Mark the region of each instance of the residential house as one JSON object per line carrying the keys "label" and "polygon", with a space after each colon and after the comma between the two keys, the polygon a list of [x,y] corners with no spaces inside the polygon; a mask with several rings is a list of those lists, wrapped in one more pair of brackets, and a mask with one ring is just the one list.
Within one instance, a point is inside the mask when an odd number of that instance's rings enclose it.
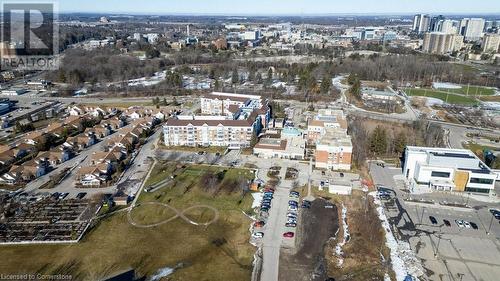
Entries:
{"label": "residential house", "polygon": [[32,180],[41,176],[45,175],[47,171],[47,163],[38,159],[34,160],[28,161],[20,165],[14,165],[10,168],[9,172],[5,173],[0,179],[0,182],[7,184],[16,184],[22,182],[28,182]]}
{"label": "residential house", "polygon": [[45,129],[44,132],[48,134],[51,134],[59,138],[60,137],[64,134],[65,126],[63,123],[59,122],[52,122],[54,123],[50,123]]}
{"label": "residential house", "polygon": [[69,112],[70,116],[77,116],[84,115],[85,113],[85,112],[82,108],[75,106],[73,106],[68,109],[68,114]]}
{"label": "residential house", "polygon": [[110,177],[111,169],[111,165],[107,163],[100,163],[100,164],[84,167],[80,167],[76,174],[76,179],[82,186],[98,187],[108,180]]}
{"label": "residential house", "polygon": [[126,124],[124,120],[120,118],[116,117],[114,117],[101,122],[104,125],[109,125],[109,127],[113,130],[117,130],[125,126]]}
{"label": "residential house", "polygon": [[38,153],[37,158],[46,160],[50,166],[54,167],[70,159],[70,155],[69,150],[65,149],[59,150],[61,149],[54,149],[56,150],[47,151]]}
{"label": "residential house", "polygon": [[107,136],[111,134],[111,129],[109,128],[110,127],[105,125],[103,126],[96,126],[92,128],[86,128],[84,132],[84,133],[89,134],[93,134],[99,139],[105,138]]}
{"label": "residential house", "polygon": [[69,137],[64,144],[64,146],[72,148],[76,150],[80,151],[90,146],[94,145],[97,141],[96,135],[92,133],[82,133],[78,135],[73,137]]}
{"label": "residential house", "polygon": [[45,136],[45,132],[41,131],[35,131],[28,133],[24,138],[24,142],[31,145],[35,145],[39,143],[41,143],[45,141],[44,134]]}
{"label": "residential house", "polygon": [[126,155],[126,152],[122,149],[118,147],[115,147],[110,150],[106,152],[94,152],[91,156],[91,165],[96,165],[102,163],[108,163],[114,166],[116,164],[124,159]]}
{"label": "residential house", "polygon": [[0,165],[3,166],[7,166],[13,163],[16,159],[16,158],[12,156],[9,152],[10,151],[0,152]]}
{"label": "residential house", "polygon": [[71,129],[75,129],[80,130],[81,128],[82,117],[80,116],[68,116],[63,120],[63,124],[69,128]]}
{"label": "residential house", "polygon": [[128,132],[124,133],[120,133],[112,138],[107,142],[108,147],[112,148],[117,147],[125,149],[128,151],[131,150],[138,141],[138,137],[135,133],[131,132]]}

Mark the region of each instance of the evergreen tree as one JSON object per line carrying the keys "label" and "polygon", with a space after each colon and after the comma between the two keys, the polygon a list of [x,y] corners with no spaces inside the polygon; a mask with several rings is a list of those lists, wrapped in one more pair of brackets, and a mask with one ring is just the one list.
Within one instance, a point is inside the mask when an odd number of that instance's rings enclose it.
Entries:
{"label": "evergreen tree", "polygon": [[325,76],[322,81],[321,83],[320,90],[322,94],[326,94],[330,91],[331,85],[331,81],[329,77]]}
{"label": "evergreen tree", "polygon": [[387,135],[386,131],[383,127],[379,126],[377,126],[370,136],[369,139],[369,151],[372,153],[377,156],[381,156],[386,154],[387,150]]}
{"label": "evergreen tree", "polygon": [[399,155],[403,152],[407,144],[407,140],[406,136],[404,132],[400,132],[396,137],[394,141],[394,153],[395,153]]}
{"label": "evergreen tree", "polygon": [[232,80],[231,78],[232,84],[237,84],[239,81],[239,77],[237,69],[234,69],[232,73]]}

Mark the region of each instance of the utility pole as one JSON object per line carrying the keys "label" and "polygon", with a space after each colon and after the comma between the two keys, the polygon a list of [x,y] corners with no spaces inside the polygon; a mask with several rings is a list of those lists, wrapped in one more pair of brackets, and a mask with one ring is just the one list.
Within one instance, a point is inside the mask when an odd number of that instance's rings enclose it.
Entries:
{"label": "utility pole", "polygon": [[486,233],[488,236],[490,234],[490,230],[491,230],[492,223],[494,216],[492,213],[489,225],[488,230]]}

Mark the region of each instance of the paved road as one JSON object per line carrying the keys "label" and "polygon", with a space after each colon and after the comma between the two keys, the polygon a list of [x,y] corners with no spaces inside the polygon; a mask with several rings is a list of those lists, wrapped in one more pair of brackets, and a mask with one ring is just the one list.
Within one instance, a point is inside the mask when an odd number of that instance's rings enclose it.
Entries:
{"label": "paved road", "polygon": [[261,275],[261,281],[277,281],[279,274],[279,258],[282,241],[282,236],[284,225],[286,221],[286,215],[288,206],[289,188],[280,186],[276,190],[272,202],[272,206],[270,210],[263,241],[263,267]]}

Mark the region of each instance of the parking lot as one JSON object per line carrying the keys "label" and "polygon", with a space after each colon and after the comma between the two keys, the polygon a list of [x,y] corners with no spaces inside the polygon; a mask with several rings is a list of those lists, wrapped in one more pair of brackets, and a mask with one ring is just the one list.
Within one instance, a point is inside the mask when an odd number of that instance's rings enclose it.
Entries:
{"label": "parking lot", "polygon": [[[497,280],[500,273],[500,244],[498,240],[500,236],[500,223],[489,210],[499,207],[499,203],[477,201],[474,196],[465,195],[456,195],[444,192],[437,192],[417,195],[407,193],[401,174],[400,169],[372,164],[370,168],[370,172],[376,185],[381,185],[387,188],[389,196],[382,200],[386,214],[393,225],[397,227],[399,239],[408,240],[412,248],[421,260],[422,265],[426,270],[427,280]],[[468,204],[471,208],[461,207]],[[475,223],[477,229],[473,228]]]}

